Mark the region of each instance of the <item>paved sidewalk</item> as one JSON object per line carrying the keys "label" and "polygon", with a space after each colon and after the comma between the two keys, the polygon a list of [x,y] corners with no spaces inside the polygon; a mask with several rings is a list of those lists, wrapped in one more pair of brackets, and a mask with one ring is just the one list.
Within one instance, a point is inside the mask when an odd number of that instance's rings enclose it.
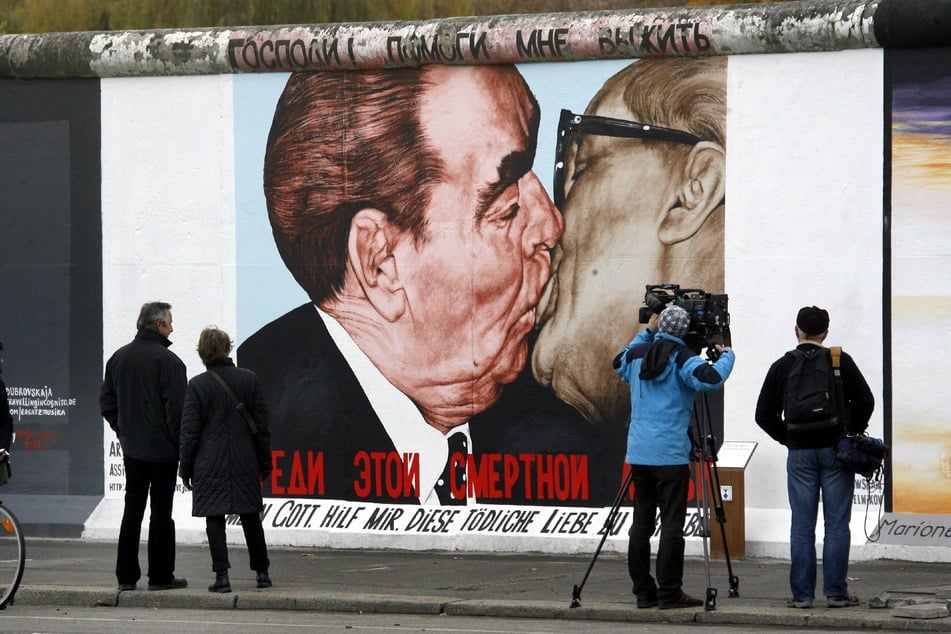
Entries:
{"label": "paved sidewalk", "polygon": [[[36,539],[27,541],[28,563],[15,604],[69,606],[134,606],[163,608],[286,609],[319,611],[475,615],[510,617],[587,619],[630,622],[669,622],[882,630],[951,631],[951,619],[947,615],[947,597],[951,595],[951,576],[947,564],[882,560],[853,563],[850,568],[850,590],[863,600],[859,607],[831,609],[820,599],[811,610],[786,608],[788,564],[782,561],[749,559],[731,562],[740,595],[731,597],[727,562],[710,561],[710,586],[716,589],[715,609],[637,609],[633,603],[624,558],[614,553],[599,556],[581,592],[579,607],[571,608],[574,587],[581,582],[591,561],[591,555],[503,554],[273,548],[270,553],[273,588],[257,590],[244,546],[230,546],[232,594],[216,594],[206,591],[213,578],[206,546],[178,546],[176,575],[186,577],[191,585],[185,590],[147,591],[147,579],[141,579],[137,591],[117,593],[114,572],[115,544],[103,541]],[[706,567],[703,558],[688,558],[685,569],[685,591],[701,599],[707,594]],[[889,606],[872,609],[870,602]]]}

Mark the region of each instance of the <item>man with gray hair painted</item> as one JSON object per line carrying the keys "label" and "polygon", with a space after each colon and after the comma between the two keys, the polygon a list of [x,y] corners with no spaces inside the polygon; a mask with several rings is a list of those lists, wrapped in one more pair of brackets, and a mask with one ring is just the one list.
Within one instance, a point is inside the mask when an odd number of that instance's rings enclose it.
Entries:
{"label": "man with gray hair painted", "polygon": [[[272,421],[272,447],[276,463],[265,493],[406,504],[459,504],[474,496],[468,485],[467,456],[479,455],[482,429],[471,420],[494,405],[525,366],[536,306],[550,272],[550,253],[562,232],[562,220],[532,168],[540,118],[539,104],[516,67],[509,65],[452,67],[428,65],[418,69],[292,74],[277,104],[265,154],[264,191],[278,252],[311,300],[256,331],[238,350],[238,363],[259,375]],[[294,462],[316,464],[305,487],[304,477],[291,481]]]}
{"label": "man with gray hair painted", "polygon": [[[711,363],[685,344],[684,338],[689,330],[690,314],[680,306],[669,306],[661,312],[652,315],[647,326],[614,358],[613,367],[620,379],[629,384],[632,405],[626,459],[632,471],[635,489],[633,521],[629,542],[628,565],[638,608],[658,607],[662,609],[685,608],[703,605],[703,601],[690,596],[682,590],[684,547],[684,528],[690,477],[689,467],[692,445],[688,431],[696,393],[720,390],[732,371],[735,359],[733,351],[719,344],[714,346],[720,357]],[[655,530],[655,518],[659,506],[661,531],[656,564],[656,581],[650,572],[650,538]]]}

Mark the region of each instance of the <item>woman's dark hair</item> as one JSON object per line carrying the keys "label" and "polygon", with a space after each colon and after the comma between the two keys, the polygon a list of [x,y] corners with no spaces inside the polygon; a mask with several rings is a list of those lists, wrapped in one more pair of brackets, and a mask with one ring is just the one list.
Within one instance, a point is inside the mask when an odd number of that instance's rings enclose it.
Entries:
{"label": "woman's dark hair", "polygon": [[214,326],[209,326],[200,333],[197,349],[199,355],[204,365],[209,366],[216,363],[227,360],[233,347],[233,343],[228,333]]}

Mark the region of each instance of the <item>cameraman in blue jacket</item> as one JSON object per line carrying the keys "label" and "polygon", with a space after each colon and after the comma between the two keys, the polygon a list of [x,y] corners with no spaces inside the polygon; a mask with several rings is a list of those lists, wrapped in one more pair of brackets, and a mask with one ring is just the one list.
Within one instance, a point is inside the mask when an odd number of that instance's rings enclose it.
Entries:
{"label": "cameraman in blue jacket", "polygon": [[[646,328],[618,354],[613,363],[616,374],[631,387],[631,418],[628,436],[626,460],[632,470],[635,489],[633,525],[630,535],[628,565],[638,608],[657,607],[667,609],[702,606],[704,602],[683,592],[684,532],[690,477],[689,467],[692,445],[688,431],[695,398],[698,392],[711,392],[721,389],[731,372],[735,361],[734,351],[719,344],[714,347],[720,355],[714,363],[707,361],[685,344],[691,317],[685,309],[673,304],[651,317]],[[659,506],[661,530],[656,566],[656,582],[650,571],[650,538],[655,530],[655,518]]]}

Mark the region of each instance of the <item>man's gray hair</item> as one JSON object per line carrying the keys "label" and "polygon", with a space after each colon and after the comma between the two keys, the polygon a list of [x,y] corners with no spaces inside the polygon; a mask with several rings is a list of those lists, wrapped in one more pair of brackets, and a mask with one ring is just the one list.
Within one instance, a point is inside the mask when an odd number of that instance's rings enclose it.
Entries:
{"label": "man's gray hair", "polygon": [[147,302],[141,308],[136,327],[140,329],[146,328],[155,330],[155,322],[160,321],[167,325],[171,323],[171,316],[170,311],[172,307],[171,304],[163,302]]}

